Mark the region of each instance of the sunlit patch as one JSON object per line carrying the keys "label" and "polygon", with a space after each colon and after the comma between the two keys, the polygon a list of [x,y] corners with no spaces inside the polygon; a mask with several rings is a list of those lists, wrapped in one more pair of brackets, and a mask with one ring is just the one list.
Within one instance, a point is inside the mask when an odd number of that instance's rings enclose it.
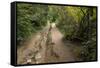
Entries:
{"label": "sunlit patch", "polygon": [[[11,38],[12,40],[11,50],[15,52],[11,52],[13,56],[12,57],[13,59],[11,63],[18,63],[13,65],[22,64],[34,64],[49,63],[68,62],[84,61],[88,61],[97,60],[96,52],[97,44],[97,22],[97,8],[95,7],[84,6],[64,5],[59,6],[55,5],[46,5],[30,3],[13,3],[13,10],[10,11],[14,13],[11,13],[11,19],[16,21],[11,21],[12,25],[11,28],[11,32],[14,34],[10,35],[14,38]],[[13,50],[16,48],[17,51]],[[16,17],[14,15],[17,13]],[[15,31],[14,29],[16,29],[16,33]],[[13,39],[17,38],[16,39],[16,40]],[[17,19],[15,18],[17,17]],[[15,26],[17,27],[14,27]]]}
{"label": "sunlit patch", "polygon": [[52,28],[56,26],[56,23],[53,23],[51,24]]}

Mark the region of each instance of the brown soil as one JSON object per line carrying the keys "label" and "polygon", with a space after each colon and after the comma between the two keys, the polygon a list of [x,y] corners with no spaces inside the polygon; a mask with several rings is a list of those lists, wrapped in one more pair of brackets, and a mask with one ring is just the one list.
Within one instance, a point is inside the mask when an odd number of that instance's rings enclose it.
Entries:
{"label": "brown soil", "polygon": [[[48,45],[45,44],[47,39],[48,29],[49,31],[49,26],[45,27],[41,32],[39,32],[33,36],[28,41],[23,43],[17,50],[17,63],[20,64],[29,64],[27,63],[31,64],[46,63],[62,62],[69,62],[76,61],[80,61],[80,60],[75,53],[74,49],[73,48],[77,47],[75,48],[80,49],[80,47],[78,47],[76,43],[69,42],[69,41],[65,43],[62,41],[63,36],[61,32],[55,27],[54,26],[51,30],[51,38],[52,40],[50,44]],[[42,36],[42,40],[41,38]]]}

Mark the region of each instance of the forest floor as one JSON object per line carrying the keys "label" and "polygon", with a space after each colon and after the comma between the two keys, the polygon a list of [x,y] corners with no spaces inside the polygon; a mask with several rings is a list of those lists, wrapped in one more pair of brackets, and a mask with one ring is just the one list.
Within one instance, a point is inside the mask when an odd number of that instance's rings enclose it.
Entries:
{"label": "forest floor", "polygon": [[52,40],[50,45],[48,46],[49,45],[45,45],[46,39],[47,41],[47,36],[44,37],[44,39],[41,39],[45,41],[41,42],[41,45],[39,45],[39,42],[42,40],[39,38],[43,37],[43,33],[45,34],[45,36],[48,31],[49,27],[48,26],[46,27],[41,31],[37,33],[28,40],[22,44],[20,45],[22,46],[18,47],[17,52],[17,63],[20,64],[26,64],[28,63],[33,64],[44,63],[48,63],[63,62],[69,62],[78,61],[82,61],[78,56],[79,53],[81,49],[80,45],[79,47],[80,43],[79,42],[75,42],[69,41],[64,42],[62,39],[63,39],[63,35],[62,34],[57,27],[53,27],[51,31],[51,38]]}

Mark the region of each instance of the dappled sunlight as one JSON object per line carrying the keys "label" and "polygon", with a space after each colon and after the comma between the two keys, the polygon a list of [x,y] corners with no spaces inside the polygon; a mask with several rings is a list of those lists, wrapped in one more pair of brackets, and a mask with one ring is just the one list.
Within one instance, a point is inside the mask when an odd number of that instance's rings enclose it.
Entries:
{"label": "dappled sunlight", "polygon": [[97,34],[96,26],[97,22],[96,15],[97,8],[95,7],[91,7],[91,8],[87,6],[88,7],[84,6],[85,7],[78,6],[72,7],[74,6],[59,6],[51,5],[33,4],[17,4],[17,27],[16,25],[17,30],[16,34],[17,38],[16,39],[18,48],[17,49],[17,64],[32,64],[47,63],[66,62],[85,61],[97,60],[96,59],[96,32]]}

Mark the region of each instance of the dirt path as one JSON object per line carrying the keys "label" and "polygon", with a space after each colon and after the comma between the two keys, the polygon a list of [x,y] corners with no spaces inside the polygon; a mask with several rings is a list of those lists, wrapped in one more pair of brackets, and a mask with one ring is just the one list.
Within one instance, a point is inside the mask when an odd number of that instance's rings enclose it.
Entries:
{"label": "dirt path", "polygon": [[64,62],[67,61],[65,62],[71,61],[75,61],[74,57],[70,51],[69,52],[69,47],[65,46],[64,42],[62,40],[63,36],[59,30],[55,27],[55,28],[52,29],[52,42],[56,43],[55,44],[53,47],[54,52],[59,56],[59,60],[60,62]]}
{"label": "dirt path", "polygon": [[[32,38],[27,41],[28,42],[23,43],[21,47],[17,49],[17,63],[20,64],[25,64],[30,63],[30,64],[45,63],[60,62],[66,62],[77,61],[77,59],[73,53],[71,51],[70,47],[66,46],[67,45],[71,45],[69,44],[74,45],[70,43],[65,44],[62,40],[63,36],[59,30],[55,27],[52,28],[51,33],[51,37],[52,41],[50,45],[47,45],[45,44],[47,39],[47,36],[46,36],[48,32],[49,28],[49,26],[48,26],[46,27],[42,30],[43,31],[37,33],[37,34],[31,37]],[[42,36],[42,40],[41,38]],[[43,42],[40,42],[41,41]]]}

